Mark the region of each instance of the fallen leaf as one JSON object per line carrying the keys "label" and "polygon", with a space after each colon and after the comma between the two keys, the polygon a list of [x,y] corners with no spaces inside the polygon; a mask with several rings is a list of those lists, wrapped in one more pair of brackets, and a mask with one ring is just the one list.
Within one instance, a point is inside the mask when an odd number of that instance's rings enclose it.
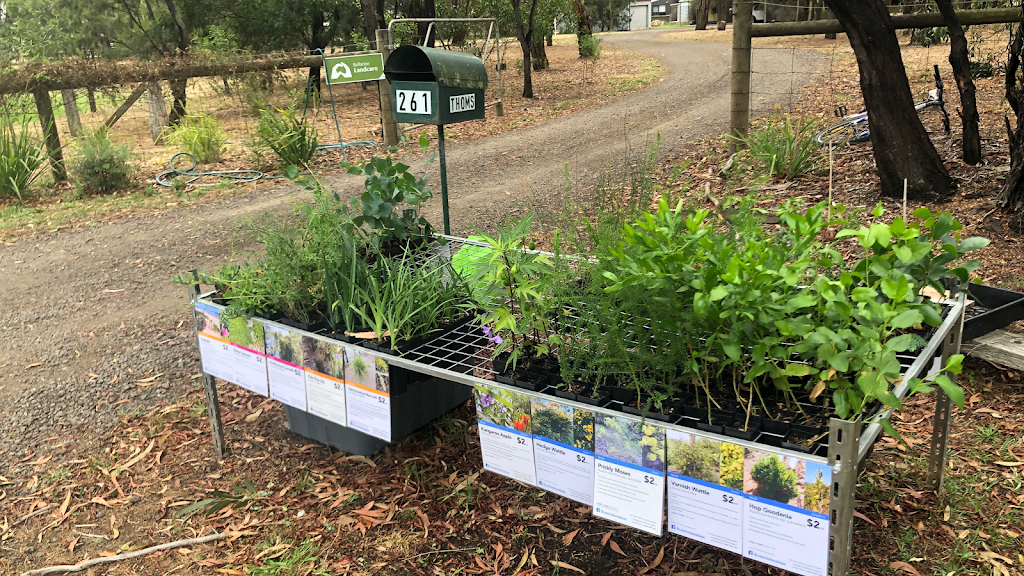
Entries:
{"label": "fallen leaf", "polygon": [[854,516],[863,520],[867,522],[873,526],[877,526],[877,524],[861,513],[855,510],[854,510],[853,514]]}
{"label": "fallen leaf", "polygon": [[113,533],[112,540],[116,540],[120,534],[115,524],[116,522],[116,516],[112,513],[110,517],[110,522],[111,528]]}
{"label": "fallen leaf", "polygon": [[1024,461],[1018,462],[995,461],[994,463],[998,465],[1009,467],[1024,466]]}
{"label": "fallen leaf", "polygon": [[579,533],[581,529],[577,529],[565,535],[562,540],[564,546],[569,546],[572,542],[575,536]]}
{"label": "fallen leaf", "polygon": [[26,366],[24,370],[27,370],[32,368],[41,366],[42,364],[38,362],[37,363],[33,363],[27,366]]}
{"label": "fallen leaf", "polygon": [[553,560],[549,562],[554,566],[559,568],[563,568],[577,572],[583,574],[587,574],[583,570],[574,566],[564,562],[556,561]]}
{"label": "fallen leaf", "polygon": [[663,546],[656,557],[653,562],[646,567],[640,570],[638,574],[645,574],[650,571],[655,569],[659,566],[662,561],[664,557],[664,546]]}
{"label": "fallen leaf", "polygon": [[43,457],[35,461],[28,464],[30,466],[40,466],[51,460],[54,456],[50,455],[49,456]]}
{"label": "fallen leaf", "polygon": [[68,508],[70,503],[72,494],[70,489],[67,489],[66,495],[62,504],[59,509],[60,515],[63,518],[67,513]]}
{"label": "fallen leaf", "polygon": [[423,511],[418,508],[417,507],[415,511],[418,516],[422,522],[425,532],[424,537],[429,533],[429,519],[427,515]]}
{"label": "fallen leaf", "polygon": [[920,572],[915,568],[911,565],[906,562],[896,561],[889,564],[889,569],[900,569],[911,574],[915,576],[921,576]]}
{"label": "fallen leaf", "polygon": [[263,412],[262,407],[254,412],[246,416],[244,419],[245,422],[249,423],[253,422],[258,419]]}
{"label": "fallen leaf", "polygon": [[245,573],[239,570],[226,568],[221,568],[213,570],[214,572],[234,575],[237,576],[245,576]]}
{"label": "fallen leaf", "polygon": [[978,536],[982,538],[983,539],[990,539],[991,537],[992,536],[987,533],[983,531],[985,530],[979,529],[978,532]]}
{"label": "fallen leaf", "polygon": [[949,505],[948,504],[945,508],[943,515],[943,521],[949,521],[951,514],[951,509]]}
{"label": "fallen leaf", "polygon": [[619,554],[623,556],[627,556],[626,555],[621,549],[617,543],[613,540],[609,540],[609,544],[612,550]]}
{"label": "fallen leaf", "polygon": [[606,545],[610,538],[612,534],[612,532],[608,532],[602,537],[601,544],[602,547]]}
{"label": "fallen leaf", "polygon": [[77,544],[79,540],[79,537],[76,537],[70,541],[68,548],[69,552],[73,553],[74,549]]}
{"label": "fallen leaf", "polygon": [[100,557],[111,557],[116,555],[115,553],[108,551],[102,551],[98,553],[99,558]]}

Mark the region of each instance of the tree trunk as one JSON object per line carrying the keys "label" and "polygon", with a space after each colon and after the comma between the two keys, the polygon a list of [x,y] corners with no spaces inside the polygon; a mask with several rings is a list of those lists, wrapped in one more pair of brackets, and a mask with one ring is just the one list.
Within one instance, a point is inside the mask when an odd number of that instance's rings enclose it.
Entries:
{"label": "tree trunk", "polygon": [[695,11],[696,25],[696,30],[706,30],[707,26],[710,7],[710,0],[697,0],[697,6]]}
{"label": "tree trunk", "polygon": [[523,98],[534,98],[534,93],[532,83],[532,45],[534,29],[534,19],[538,2],[544,0],[532,0],[528,17],[524,23],[521,7],[523,0],[510,0],[512,5],[517,35],[523,54],[523,73],[524,79]]}
{"label": "tree trunk", "polygon": [[576,33],[578,42],[578,50],[580,58],[590,56],[592,54],[585,54],[584,45],[586,44],[583,39],[592,37],[593,33],[593,29],[591,19],[587,9],[581,0],[572,0],[577,17],[577,29]]}
{"label": "tree trunk", "polygon": [[61,92],[64,105],[66,118],[71,136],[74,137],[80,137],[82,134],[82,125],[76,98],[74,91],[70,89],[63,89]]}
{"label": "tree trunk", "polygon": [[952,67],[960,95],[962,127],[963,131],[962,158],[965,163],[975,166],[981,159],[981,145],[979,129],[979,116],[975,93],[975,86],[971,75],[967,41],[962,27],[956,14],[951,0],[935,0],[949,32],[950,40],[950,51],[949,60]]}
{"label": "tree trunk", "polygon": [[[322,41],[325,27],[324,17],[324,13],[318,10],[312,10],[311,33],[309,51],[310,55],[321,54],[326,46]],[[309,67],[306,91],[306,95],[307,103],[311,101],[315,105],[319,103],[320,99],[321,83],[321,65],[318,65]]]}
{"label": "tree trunk", "polygon": [[868,120],[875,161],[883,195],[902,198],[904,178],[908,183],[908,198],[919,199],[933,194],[946,195],[951,191],[952,181],[942,160],[931,141],[916,110],[892,22],[882,0],[825,0],[845,30],[858,60],[862,92],[869,115]]}
{"label": "tree trunk", "polygon": [[67,174],[58,133],[56,127],[50,94],[46,91],[39,91],[33,94],[38,115],[41,125],[47,150],[50,160],[52,174],[55,183],[67,180]]}
{"label": "tree trunk", "polygon": [[170,114],[168,124],[171,125],[177,125],[187,114],[187,101],[186,97],[187,79],[169,80],[171,92],[173,97],[172,109]]}
{"label": "tree trunk", "polygon": [[97,112],[97,108],[94,89],[91,87],[87,89],[87,95],[90,112],[94,113]]}
{"label": "tree trunk", "polygon": [[1008,59],[1006,67],[1005,86],[1006,99],[1016,115],[1016,129],[1012,128],[1009,118],[1004,116],[1008,136],[1010,156],[1010,170],[996,199],[996,203],[1003,211],[1011,214],[1009,226],[1013,230],[1022,231],[1024,227],[1024,80],[1021,76],[1021,57],[1024,50],[1024,23],[1015,30],[1008,52]]}
{"label": "tree trunk", "polygon": [[532,63],[533,70],[538,71],[548,69],[550,66],[549,60],[546,54],[545,43],[544,37],[540,37],[531,45]]}
{"label": "tree trunk", "polygon": [[363,18],[363,31],[367,38],[371,49],[377,49],[375,35],[376,27],[375,4],[375,0],[360,0],[360,4]]}
{"label": "tree trunk", "polygon": [[167,124],[167,118],[166,107],[161,88],[158,82],[149,82],[147,85],[147,103],[149,123],[149,128],[152,140],[156,144],[163,144],[163,139],[164,129]]}
{"label": "tree trunk", "polygon": [[554,32],[552,32],[552,33],[548,35],[546,41],[546,45],[549,47],[553,47],[553,36]]}

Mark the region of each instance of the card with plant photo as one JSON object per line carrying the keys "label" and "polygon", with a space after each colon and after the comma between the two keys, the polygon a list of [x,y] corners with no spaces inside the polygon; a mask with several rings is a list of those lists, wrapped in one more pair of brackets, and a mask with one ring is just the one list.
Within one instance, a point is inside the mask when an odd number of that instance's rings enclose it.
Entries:
{"label": "card with plant photo", "polygon": [[528,434],[532,434],[530,397],[525,394],[506,390],[498,387],[487,385],[475,385],[474,392],[478,419],[500,426]]}
{"label": "card with plant photo", "polygon": [[377,390],[376,365],[376,356],[357,347],[347,345],[344,349],[345,358],[344,375],[345,380],[362,387],[372,390]]}
{"label": "card with plant photo", "polygon": [[264,325],[259,319],[253,318],[227,308],[221,311],[222,334],[225,329],[229,342],[261,354],[265,353],[265,332]]}
{"label": "card with plant photo", "polygon": [[303,365],[306,369],[338,379],[344,379],[344,347],[339,343],[308,336],[302,336],[302,349]]}
{"label": "card with plant photo", "polygon": [[303,366],[302,337],[300,333],[285,328],[267,324],[264,328],[266,348],[266,354],[295,366]]}
{"label": "card with plant photo", "polygon": [[748,448],[745,454],[743,472],[743,491],[748,494],[800,508],[804,508],[805,485],[802,480],[805,476],[807,464],[806,460]]}
{"label": "card with plant photo", "polygon": [[195,303],[197,326],[197,331],[202,334],[216,338],[223,339],[227,336],[222,331],[220,316],[220,310],[213,306],[200,302]]}
{"label": "card with plant photo", "polygon": [[831,476],[832,472],[831,467],[825,464],[807,461],[803,476],[804,494],[804,509],[828,516],[830,508],[830,501],[829,488],[832,480]]}
{"label": "card with plant photo", "polygon": [[665,432],[663,428],[628,418],[598,413],[596,417],[596,455],[632,464],[660,472],[664,472]]}
{"label": "card with plant photo", "polygon": [[530,399],[532,415],[532,429],[534,435],[585,451],[594,452],[594,412],[578,408],[553,400],[534,397]]}
{"label": "card with plant photo", "polygon": [[685,432],[669,431],[667,438],[667,463],[669,472],[708,483],[721,484],[721,448],[722,442]]}

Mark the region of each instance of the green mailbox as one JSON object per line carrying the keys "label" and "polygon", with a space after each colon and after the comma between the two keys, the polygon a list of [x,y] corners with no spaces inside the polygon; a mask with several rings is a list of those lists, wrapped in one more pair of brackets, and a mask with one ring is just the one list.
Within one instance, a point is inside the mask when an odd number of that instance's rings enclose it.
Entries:
{"label": "green mailbox", "polygon": [[389,57],[385,65],[384,74],[391,84],[394,118],[396,122],[440,125],[484,118],[484,92],[487,86],[487,73],[483,62],[473,54],[410,45],[398,47]]}

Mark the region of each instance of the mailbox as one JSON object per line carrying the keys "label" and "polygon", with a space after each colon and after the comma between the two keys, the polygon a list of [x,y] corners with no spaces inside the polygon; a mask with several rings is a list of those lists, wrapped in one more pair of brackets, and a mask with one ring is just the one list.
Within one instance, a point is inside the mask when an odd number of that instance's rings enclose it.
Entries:
{"label": "mailbox", "polygon": [[384,72],[391,86],[394,118],[396,122],[442,125],[484,118],[484,94],[487,84],[486,68],[481,60],[472,54],[417,46],[409,45],[397,48],[388,58]]}

